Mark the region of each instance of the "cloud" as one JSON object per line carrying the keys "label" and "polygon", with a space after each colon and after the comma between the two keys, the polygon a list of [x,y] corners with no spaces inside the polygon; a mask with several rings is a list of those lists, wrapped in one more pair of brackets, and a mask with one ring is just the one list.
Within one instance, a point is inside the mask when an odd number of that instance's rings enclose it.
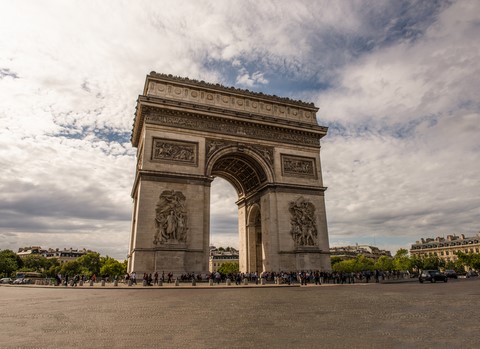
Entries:
{"label": "cloud", "polygon": [[[473,217],[478,217],[479,112],[479,10],[477,2],[423,1],[313,1],[220,1],[173,1],[132,3],[110,2],[21,1],[4,3],[0,15],[0,124],[0,230],[0,248],[37,244],[49,247],[87,247],[125,258],[130,230],[131,191],[136,153],[129,143],[136,98],[143,88],[145,75],[151,70],[316,102],[319,122],[330,127],[328,136],[322,140],[322,156],[329,226],[332,242],[374,239],[385,247],[404,247],[417,237],[456,232],[469,234],[479,230]],[[216,179],[212,186],[212,243],[234,241],[237,223],[236,194],[230,185]]]}

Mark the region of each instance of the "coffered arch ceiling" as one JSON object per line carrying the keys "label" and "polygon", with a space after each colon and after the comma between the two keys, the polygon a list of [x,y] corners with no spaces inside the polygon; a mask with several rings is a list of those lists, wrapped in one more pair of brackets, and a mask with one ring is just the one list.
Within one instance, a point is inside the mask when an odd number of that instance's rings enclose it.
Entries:
{"label": "coffered arch ceiling", "polygon": [[230,182],[235,188],[239,197],[246,196],[254,192],[259,189],[261,185],[267,181],[267,176],[261,165],[255,160],[245,154],[239,153],[232,153],[223,156],[216,160],[212,167],[211,174],[213,176],[218,176],[223,178]]}

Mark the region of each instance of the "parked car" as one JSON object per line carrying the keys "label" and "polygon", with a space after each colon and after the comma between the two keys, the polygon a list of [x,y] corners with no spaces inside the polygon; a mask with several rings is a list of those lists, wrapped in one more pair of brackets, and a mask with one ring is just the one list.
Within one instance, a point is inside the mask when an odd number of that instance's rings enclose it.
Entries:
{"label": "parked car", "polygon": [[429,281],[433,283],[437,281],[441,281],[446,282],[448,281],[448,277],[444,274],[437,270],[423,270],[419,277],[419,282],[422,283],[425,281]]}
{"label": "parked car", "polygon": [[30,284],[31,282],[31,280],[27,278],[18,278],[12,282],[14,283],[12,284]]}
{"label": "parked car", "polygon": [[475,271],[468,271],[466,274],[466,278],[474,277],[478,276],[478,273]]}
{"label": "parked car", "polygon": [[0,284],[12,284],[13,280],[10,278],[4,278],[0,279]]}
{"label": "parked car", "polygon": [[445,275],[449,278],[457,279],[458,277],[457,273],[453,270],[446,270],[445,273]]}

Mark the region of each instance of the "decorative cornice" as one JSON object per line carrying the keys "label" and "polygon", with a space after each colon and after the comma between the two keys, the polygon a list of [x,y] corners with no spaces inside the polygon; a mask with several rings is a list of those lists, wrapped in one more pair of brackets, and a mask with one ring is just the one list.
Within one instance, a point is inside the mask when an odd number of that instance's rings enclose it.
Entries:
{"label": "decorative cornice", "polygon": [[317,110],[319,109],[315,107],[314,103],[310,103],[299,100],[294,100],[287,97],[280,97],[275,95],[271,95],[265,94],[261,92],[254,92],[247,89],[241,89],[233,87],[227,87],[217,83],[209,83],[204,81],[200,81],[186,77],[174,76],[171,74],[167,74],[159,73],[152,71],[147,77],[159,79],[176,83],[186,84],[202,88],[213,89],[227,93],[233,93],[240,94],[253,97],[253,98],[264,99],[270,100],[275,102],[291,104],[314,109]]}
{"label": "decorative cornice", "polygon": [[[197,114],[175,110],[144,107],[143,112],[140,116],[142,120],[141,124],[146,123],[155,124],[172,127],[193,130],[199,130],[209,132],[216,134],[222,134],[274,141],[320,148],[319,140],[323,135],[323,133],[311,131],[301,131],[301,130],[244,121],[240,119],[236,120],[217,117],[210,115]],[[140,135],[141,127],[137,127],[137,132],[132,140],[132,144],[137,145]]]}

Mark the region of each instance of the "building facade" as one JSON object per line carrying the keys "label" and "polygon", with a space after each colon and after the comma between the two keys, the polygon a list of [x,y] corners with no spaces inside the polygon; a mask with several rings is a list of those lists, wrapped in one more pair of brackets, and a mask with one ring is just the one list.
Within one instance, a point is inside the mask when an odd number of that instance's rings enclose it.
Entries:
{"label": "building facade", "polygon": [[40,255],[46,257],[47,259],[51,259],[55,258],[58,259],[59,263],[62,264],[69,261],[75,260],[80,257],[86,254],[94,251],[89,250],[85,249],[78,249],[68,248],[60,249],[58,248],[54,249],[50,248],[48,249],[44,249],[39,246],[32,246],[30,247],[19,248],[17,255],[21,257],[32,255]]}
{"label": "building facade", "polygon": [[233,248],[229,248],[228,250],[221,250],[214,248],[210,248],[209,267],[209,272],[215,272],[225,263],[239,263],[239,251]]}
{"label": "building facade", "polygon": [[457,252],[470,253],[480,253],[480,232],[475,235],[476,236],[467,237],[463,234],[458,235],[447,235],[447,238],[441,237],[421,239],[411,246],[410,253],[411,256],[428,257],[438,257],[448,262],[455,262],[457,259]]}
{"label": "building facade", "polygon": [[345,260],[347,259],[351,259],[355,258],[360,255],[376,260],[377,260],[382,256],[392,257],[391,252],[386,250],[382,250],[377,247],[368,245],[361,245],[355,244],[357,245],[351,246],[331,247],[330,252],[331,256],[336,256],[341,258]]}

